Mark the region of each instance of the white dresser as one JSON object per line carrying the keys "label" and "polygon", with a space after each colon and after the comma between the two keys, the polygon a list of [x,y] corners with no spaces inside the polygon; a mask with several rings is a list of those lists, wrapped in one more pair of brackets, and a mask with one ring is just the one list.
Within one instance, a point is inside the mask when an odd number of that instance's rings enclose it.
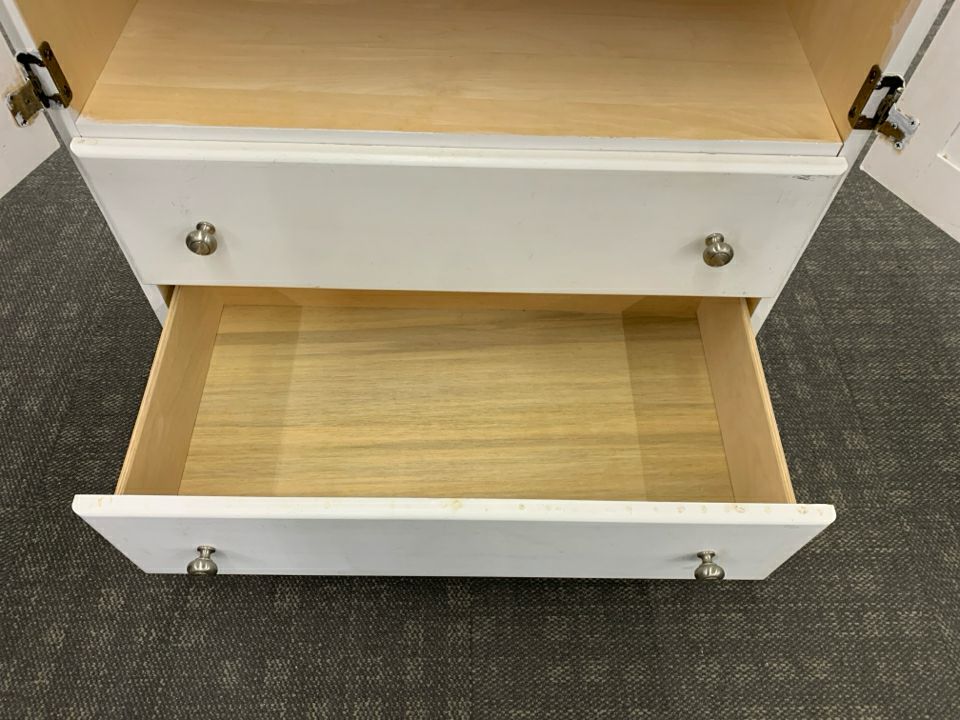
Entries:
{"label": "white dresser", "polygon": [[133,269],[165,325],[115,493],[76,496],[73,510],[147,572],[763,579],[835,519],[832,506],[796,503],[754,338],[853,162],[873,132],[881,132],[867,163],[888,186],[937,187],[944,200],[923,209],[948,230],[960,228],[951,199],[960,171],[936,166],[960,119],[958,103],[942,111],[944,68],[957,61],[936,42],[916,79],[901,99],[902,76],[941,8],[942,0],[275,0],[3,0],[3,26],[20,57],[5,64],[14,82],[0,126],[8,186],[54,149],[46,115],[72,152]]}

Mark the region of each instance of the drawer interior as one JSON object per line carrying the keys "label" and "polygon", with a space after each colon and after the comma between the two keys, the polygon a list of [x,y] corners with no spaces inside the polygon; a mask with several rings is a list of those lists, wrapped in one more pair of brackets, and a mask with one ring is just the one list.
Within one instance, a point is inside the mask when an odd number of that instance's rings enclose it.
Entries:
{"label": "drawer interior", "polygon": [[120,494],[497,498],[769,502],[794,502],[791,487],[750,325],[747,303],[741,299],[338,291],[180,287],[176,290],[117,489]]}
{"label": "drawer interior", "polygon": [[72,85],[83,118],[102,122],[216,126],[708,140],[783,140],[835,144],[850,131],[846,113],[872,63],[881,62],[911,1],[839,2],[828,0],[270,0],[90,0],[16,0],[36,40],[50,40]]}

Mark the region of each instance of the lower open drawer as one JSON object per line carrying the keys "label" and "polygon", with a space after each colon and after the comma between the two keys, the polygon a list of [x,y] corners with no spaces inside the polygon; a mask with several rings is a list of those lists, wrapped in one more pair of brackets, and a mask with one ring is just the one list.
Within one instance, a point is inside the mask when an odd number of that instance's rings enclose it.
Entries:
{"label": "lower open drawer", "polygon": [[76,496],[73,509],[136,564],[148,572],[182,572],[200,545],[215,547],[214,559],[223,573],[454,575],[693,578],[700,551],[711,550],[730,578],[764,578],[834,519],[832,506],[796,505],[743,299],[329,291],[184,287],[177,288],[114,496]]}

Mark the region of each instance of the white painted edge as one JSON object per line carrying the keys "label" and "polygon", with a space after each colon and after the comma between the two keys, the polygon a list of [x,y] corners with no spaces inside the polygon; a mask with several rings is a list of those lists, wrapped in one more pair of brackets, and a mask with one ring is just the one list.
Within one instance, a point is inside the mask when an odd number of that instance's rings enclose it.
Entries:
{"label": "white painted edge", "polygon": [[816,222],[814,230],[803,245],[794,259],[783,283],[775,295],[760,299],[751,316],[751,325],[754,335],[758,334],[797,267],[802,256],[830,208],[846,177],[856,161],[860,153],[872,134],[872,131],[864,130],[852,131],[843,147],[839,158],[844,160],[848,167],[842,174]]}
{"label": "white painted edge", "polygon": [[598,170],[638,172],[689,172],[728,174],[732,173],[815,176],[839,176],[847,170],[846,160],[836,157],[727,155],[569,150],[536,150],[470,149],[443,147],[407,147],[241,142],[101,139],[77,138],[72,141],[71,149],[78,158],[91,159],[197,161],[379,165],[477,167],[531,169]]}
{"label": "white painted edge", "polygon": [[36,47],[15,0],[0,0],[0,23],[10,42],[17,51]]}
{"label": "white painted edge", "polygon": [[945,4],[946,0],[923,0],[911,16],[901,18],[899,25],[906,25],[905,29],[898,43],[887,48],[884,54],[882,65],[883,73],[890,74],[905,75],[932,27],[934,22]]}
{"label": "white painted edge", "polygon": [[141,288],[148,302],[161,325],[164,325],[168,314],[168,307],[165,299],[157,286],[150,284],[145,284],[141,282]]}
{"label": "white painted edge", "polygon": [[719,525],[774,525],[823,526],[836,520],[835,508],[831,505],[645,502],[550,500],[422,498],[352,498],[108,495],[75,495],[72,507],[77,516],[86,517],[199,518],[383,519],[402,520],[470,520],[483,521],[700,524],[706,522]]}
{"label": "white painted edge", "polygon": [[233,141],[242,142],[292,143],[440,147],[458,147],[472,149],[604,150],[625,151],[820,156],[836,156],[841,146],[839,136],[835,142],[813,141],[745,140],[679,140],[654,138],[591,137],[377,131],[293,128],[205,126],[104,122],[81,115],[77,122],[81,135],[90,138]]}

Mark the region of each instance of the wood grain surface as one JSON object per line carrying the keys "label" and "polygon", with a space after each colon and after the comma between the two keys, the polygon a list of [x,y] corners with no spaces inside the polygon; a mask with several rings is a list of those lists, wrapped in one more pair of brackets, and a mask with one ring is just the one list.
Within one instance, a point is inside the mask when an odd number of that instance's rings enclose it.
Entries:
{"label": "wood grain surface", "polygon": [[716,411],[722,430],[723,444],[735,496],[739,502],[794,503],[795,499],[761,361],[753,335],[746,301],[740,299],[705,298],[698,312],[703,348],[712,386]]}
{"label": "wood grain surface", "polygon": [[872,65],[877,64],[883,67],[890,52],[906,28],[908,19],[919,4],[919,0],[787,0],[787,7],[825,100],[841,137],[846,138],[851,131],[847,113]]}
{"label": "wood grain surface", "polygon": [[213,495],[472,497],[498,498],[732,500],[732,495],[695,318],[628,318],[626,329],[620,313],[576,313],[551,311],[351,308],[227,305],[224,310],[179,493]]}
{"label": "wood grain surface", "polygon": [[94,1],[60,0],[14,0],[36,44],[46,41],[50,43],[73,91],[72,107],[82,108],[99,77],[138,0],[98,0]]}
{"label": "wood grain surface", "polygon": [[633,316],[695,318],[702,298],[685,296],[598,295],[553,293],[522,293],[356,290],[305,288],[257,288],[228,286],[215,288],[225,305],[255,305],[386,308],[401,309],[473,310],[533,310],[606,314],[629,313]]}
{"label": "wood grain surface", "polygon": [[672,501],[678,498],[712,500],[735,499],[729,475],[719,424],[702,345],[699,325],[696,321],[648,316],[626,312],[623,318],[627,353],[634,398],[638,438],[642,450],[647,489],[647,501]]}
{"label": "wood grain surface", "polygon": [[783,2],[764,0],[593,0],[270,0],[139,0],[82,114],[98,121],[226,126],[689,139],[801,140],[836,142],[838,137]]}
{"label": "wood grain surface", "polygon": [[117,494],[289,497],[400,497],[628,500],[695,502],[793,502],[793,493],[743,299],[538,297],[517,295],[330,291],[181,287],[176,290],[118,485]]}
{"label": "wood grain surface", "polygon": [[505,311],[456,311],[267,307],[227,307],[225,310],[181,486],[181,494],[579,498],[616,495],[637,500],[646,496],[621,324],[618,315],[590,316]]}
{"label": "wood grain surface", "polygon": [[180,287],[175,289],[164,329],[162,333],[116,489],[117,494],[171,494],[177,492],[192,434],[193,425],[208,376],[208,367],[216,338],[223,305],[217,292],[201,287]]}

